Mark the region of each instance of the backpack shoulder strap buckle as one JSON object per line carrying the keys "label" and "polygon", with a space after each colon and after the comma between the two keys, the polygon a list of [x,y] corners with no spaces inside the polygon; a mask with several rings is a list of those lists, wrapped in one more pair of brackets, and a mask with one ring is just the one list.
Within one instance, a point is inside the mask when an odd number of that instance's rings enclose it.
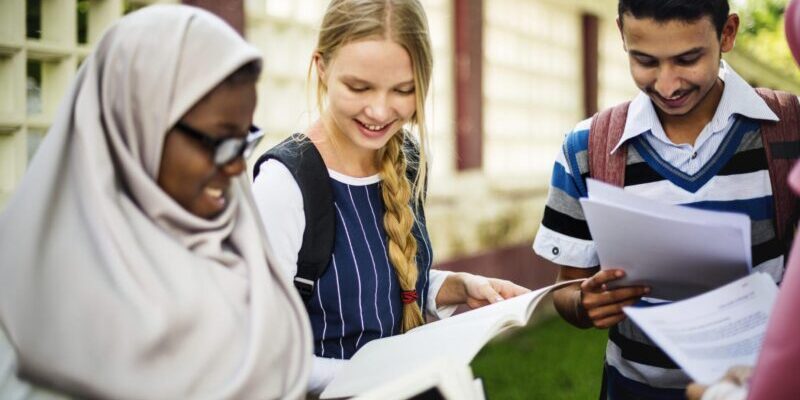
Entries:
{"label": "backpack shoulder strap buckle", "polygon": [[313,295],[315,283],[314,281],[309,279],[303,278],[299,276],[294,276],[294,285],[304,300],[308,299]]}

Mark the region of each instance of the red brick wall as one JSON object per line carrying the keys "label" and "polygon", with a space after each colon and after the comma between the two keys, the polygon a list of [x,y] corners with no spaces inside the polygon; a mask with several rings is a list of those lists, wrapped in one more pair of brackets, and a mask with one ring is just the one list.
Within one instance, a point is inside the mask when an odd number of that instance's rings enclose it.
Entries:
{"label": "red brick wall", "polygon": [[439,263],[434,268],[446,270],[467,272],[510,280],[523,286],[533,289],[544,287],[555,282],[558,271],[558,266],[536,255],[531,248],[531,242],[514,246],[508,247]]}
{"label": "red brick wall", "polygon": [[582,19],[583,78],[584,100],[584,111],[585,117],[589,117],[595,114],[598,110],[598,68],[599,34],[598,35],[599,21],[597,16],[589,14],[583,14]]}
{"label": "red brick wall", "polygon": [[482,47],[483,13],[483,0],[454,0],[454,12],[455,85],[456,149],[456,167],[458,171],[482,168],[482,104],[483,100],[482,85],[482,73],[483,51]]}

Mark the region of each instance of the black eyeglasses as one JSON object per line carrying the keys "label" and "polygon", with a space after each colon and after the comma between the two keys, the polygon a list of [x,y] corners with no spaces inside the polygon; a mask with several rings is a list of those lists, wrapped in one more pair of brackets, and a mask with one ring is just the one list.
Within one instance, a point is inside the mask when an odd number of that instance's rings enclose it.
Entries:
{"label": "black eyeglasses", "polygon": [[226,165],[239,157],[247,158],[252,152],[265,134],[257,127],[251,125],[248,135],[244,138],[214,138],[210,135],[191,127],[186,124],[179,121],[175,125],[176,128],[199,142],[214,153],[214,164],[219,167]]}

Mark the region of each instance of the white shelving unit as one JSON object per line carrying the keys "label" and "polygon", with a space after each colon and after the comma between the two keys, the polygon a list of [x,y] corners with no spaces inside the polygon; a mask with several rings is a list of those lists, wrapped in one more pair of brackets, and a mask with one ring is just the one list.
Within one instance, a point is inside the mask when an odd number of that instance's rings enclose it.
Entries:
{"label": "white shelving unit", "polygon": [[28,162],[46,134],[63,96],[67,91],[80,64],[89,53],[106,28],[125,13],[153,3],[175,1],[153,0],[2,0],[0,4],[0,209],[11,194],[23,175]]}

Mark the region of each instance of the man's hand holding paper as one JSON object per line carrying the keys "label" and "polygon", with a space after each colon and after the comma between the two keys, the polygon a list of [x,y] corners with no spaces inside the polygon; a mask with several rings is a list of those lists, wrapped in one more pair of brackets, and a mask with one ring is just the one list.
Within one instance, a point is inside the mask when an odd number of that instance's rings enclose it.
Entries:
{"label": "man's hand holding paper", "polygon": [[624,286],[610,289],[609,284],[625,277],[625,271],[621,269],[603,269],[590,278],[582,282],[580,286],[581,294],[581,307],[594,327],[603,329],[611,327],[624,319],[623,307],[632,305],[639,301],[643,295],[649,294],[650,288],[646,286]]}
{"label": "man's hand holding paper", "polygon": [[751,267],[750,221],[747,215],[725,212],[711,211],[655,202],[626,192],[621,189],[588,179],[589,197],[580,200],[603,270],[618,268],[625,270],[625,276],[607,283],[608,288],[637,285],[647,285],[651,287],[650,297],[668,300],[679,300],[714,289],[749,274]]}

